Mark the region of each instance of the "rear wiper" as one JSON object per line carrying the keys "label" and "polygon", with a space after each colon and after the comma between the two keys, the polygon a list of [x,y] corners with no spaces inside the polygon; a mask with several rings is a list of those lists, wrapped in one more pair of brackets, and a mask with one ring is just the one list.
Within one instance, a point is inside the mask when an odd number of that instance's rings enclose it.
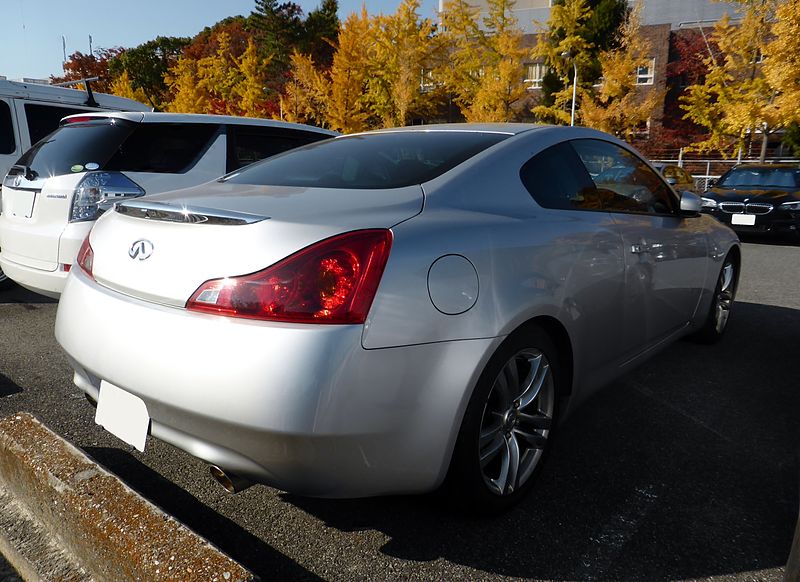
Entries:
{"label": "rear wiper", "polygon": [[10,169],[7,176],[18,175],[24,175],[25,178],[30,181],[34,180],[38,177],[38,173],[30,168],[29,166],[21,164],[14,164]]}

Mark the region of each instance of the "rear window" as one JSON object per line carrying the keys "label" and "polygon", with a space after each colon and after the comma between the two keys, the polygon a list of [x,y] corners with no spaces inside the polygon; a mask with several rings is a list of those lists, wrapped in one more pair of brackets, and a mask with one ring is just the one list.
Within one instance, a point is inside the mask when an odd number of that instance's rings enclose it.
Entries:
{"label": "rear window", "polygon": [[800,188],[800,169],[790,168],[749,168],[734,168],[720,179],[717,185],[725,187],[766,188]]}
{"label": "rear window", "polygon": [[48,177],[84,171],[88,169],[102,169],[135,127],[134,123],[116,119],[103,119],[99,121],[69,124],[59,128],[28,150],[17,163],[29,167],[38,177]]}
{"label": "rear window", "polygon": [[329,188],[382,189],[396,188],[427,182],[487,148],[507,138],[507,134],[475,132],[439,131],[405,131],[349,136],[311,144],[249,166],[221,179],[233,183]]}
{"label": "rear window", "polygon": [[212,137],[220,130],[220,125],[204,124],[137,123],[116,118],[99,118],[94,120],[66,124],[60,127],[25,153],[17,163],[27,166],[41,178],[89,170],[98,170],[168,173],[180,173],[189,170],[206,150]]}

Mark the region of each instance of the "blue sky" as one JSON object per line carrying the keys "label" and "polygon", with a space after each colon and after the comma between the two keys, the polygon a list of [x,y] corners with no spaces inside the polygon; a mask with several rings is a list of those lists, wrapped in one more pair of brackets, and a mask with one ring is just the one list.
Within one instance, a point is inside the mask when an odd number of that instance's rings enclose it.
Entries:
{"label": "blue sky", "polygon": [[[12,79],[25,77],[46,78],[53,74],[61,74],[62,50],[62,34],[66,39],[67,55],[75,51],[88,52],[88,35],[92,36],[94,48],[109,48],[115,46],[132,47],[159,36],[192,36],[204,28],[228,16],[239,14],[249,14],[255,5],[255,0],[102,0],[2,0],[3,22],[0,44],[0,74]],[[339,14],[342,19],[365,4],[370,13],[392,13],[401,0],[339,0]],[[421,15],[433,18],[438,5],[438,0],[421,0]],[[306,13],[318,6],[319,0],[296,0]]]}

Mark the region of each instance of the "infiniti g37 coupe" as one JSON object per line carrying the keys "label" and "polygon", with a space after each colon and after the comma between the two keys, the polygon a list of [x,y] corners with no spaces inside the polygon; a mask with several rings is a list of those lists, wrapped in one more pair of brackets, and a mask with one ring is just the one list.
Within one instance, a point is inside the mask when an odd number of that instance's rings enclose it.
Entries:
{"label": "infiniti g37 coupe", "polygon": [[59,304],[55,334],[75,369],[74,383],[97,403],[96,422],[142,451],[150,434],[209,462],[217,479],[232,491],[254,481],[311,496],[348,497],[431,491],[444,484],[475,507],[496,510],[515,503],[531,485],[549,449],[559,418],[595,388],[624,372],[670,341],[690,333],[712,342],[724,333],[737,284],[740,261],[739,241],[730,229],[700,212],[700,199],[688,192],[680,196],[629,145],[589,129],[527,125],[451,125],[377,131],[326,140],[265,160],[196,188],[121,203],[100,218],[82,246]]}

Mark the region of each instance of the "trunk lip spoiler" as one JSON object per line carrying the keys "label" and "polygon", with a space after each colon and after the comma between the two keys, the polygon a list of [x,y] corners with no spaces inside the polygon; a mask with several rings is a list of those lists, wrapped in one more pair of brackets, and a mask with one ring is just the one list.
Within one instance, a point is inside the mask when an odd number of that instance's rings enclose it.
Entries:
{"label": "trunk lip spoiler", "polygon": [[270,217],[250,213],[193,206],[183,204],[177,205],[160,202],[141,200],[132,200],[115,204],[114,211],[120,214],[135,218],[167,222],[218,225],[240,225],[257,223],[269,219]]}

